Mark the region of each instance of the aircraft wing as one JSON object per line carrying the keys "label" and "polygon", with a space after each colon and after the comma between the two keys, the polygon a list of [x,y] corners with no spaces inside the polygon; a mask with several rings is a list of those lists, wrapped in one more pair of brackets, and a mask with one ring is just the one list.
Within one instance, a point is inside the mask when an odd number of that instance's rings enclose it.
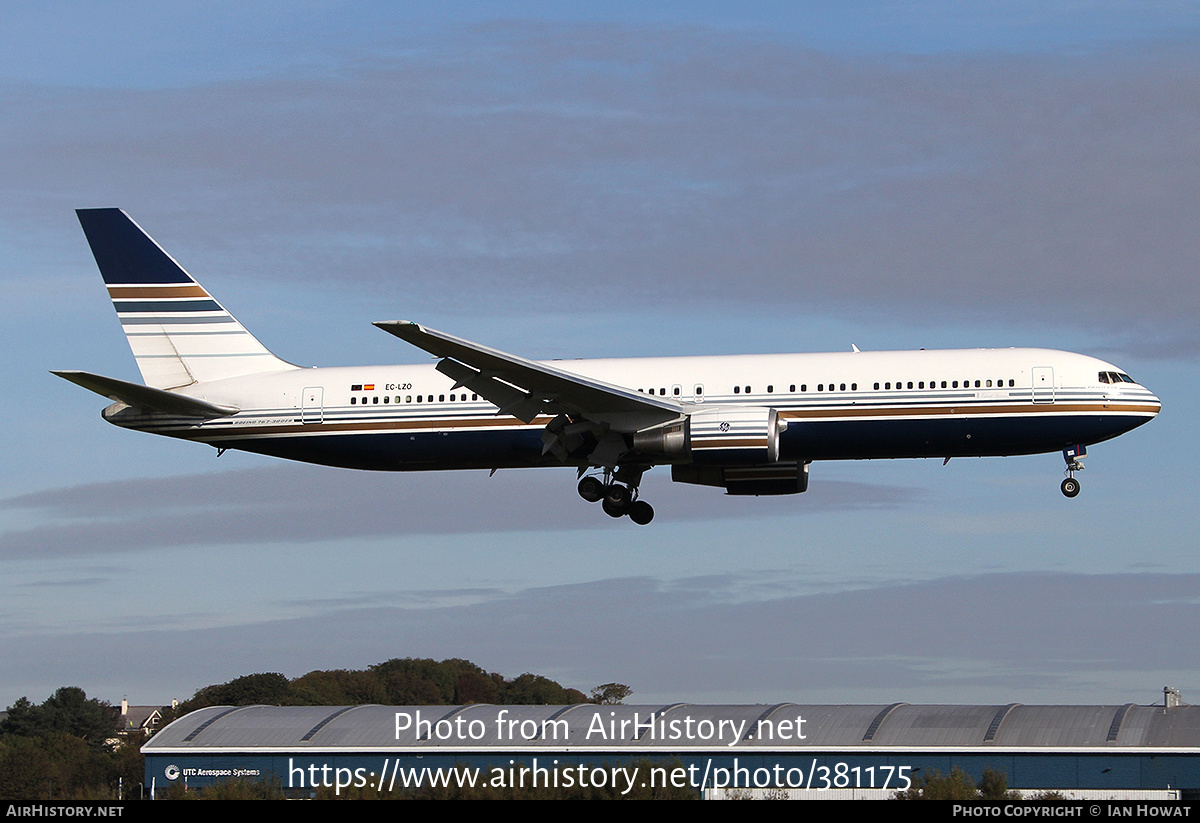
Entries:
{"label": "aircraft wing", "polygon": [[213,404],[191,397],[160,389],[81,371],[62,370],[51,373],[107,398],[133,406],[177,415],[210,418],[224,417],[238,412],[238,408]]}
{"label": "aircraft wing", "polygon": [[605,425],[617,431],[635,431],[677,419],[683,413],[679,401],[648,395],[569,372],[547,364],[525,359],[430,329],[409,321],[382,321],[374,325],[440,358],[436,369],[499,407],[499,414],[510,414],[528,423],[539,414],[565,414]]}

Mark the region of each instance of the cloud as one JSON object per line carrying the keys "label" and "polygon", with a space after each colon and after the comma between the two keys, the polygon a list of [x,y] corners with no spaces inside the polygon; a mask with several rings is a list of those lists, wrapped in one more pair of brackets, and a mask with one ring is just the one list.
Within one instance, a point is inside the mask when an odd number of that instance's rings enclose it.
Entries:
{"label": "cloud", "polygon": [[[40,524],[0,534],[0,559],[107,554],[201,545],[303,544],[360,537],[383,537],[395,535],[498,533],[514,531],[548,532],[630,527],[628,520],[613,521],[577,497],[573,474],[564,470],[505,471],[490,479],[486,472],[394,474],[357,472],[283,463],[266,468],[184,476],[102,482],[19,495],[0,502],[0,510],[31,510]],[[796,516],[795,498],[727,499],[713,506],[723,495],[715,489],[656,483],[645,488],[660,514],[651,528],[673,521]],[[896,506],[919,498],[919,490],[828,479],[804,496],[800,513]]]}
{"label": "cloud", "polygon": [[683,312],[710,305],[758,306],[960,317],[964,322],[1017,317],[1087,327],[1110,323],[1127,347],[1153,332],[1172,351],[1197,351],[1195,261],[1200,255],[1200,169],[1193,161],[1200,106],[1197,51],[1172,45],[1120,46],[1069,54],[846,58],[728,31],[569,24],[490,24],[380,43],[305,70],[169,90],[9,88],[10,130],[0,164],[8,193],[40,190],[38,202],[10,195],[5,218],[30,229],[78,205],[121,204],[204,268],[270,277],[282,284],[300,278],[342,283],[361,293],[391,290],[403,272],[406,291],[477,310],[604,311],[649,301]]}
{"label": "cloud", "polygon": [[[1095,575],[1025,573],[984,575],[752,601],[729,601],[733,579],[674,585],[648,577],[619,578],[506,593],[475,591],[447,605],[329,607],[307,617],[204,629],[153,628],[63,637],[52,633],[0,638],[0,651],[11,670],[46,692],[63,683],[82,684],[90,693],[127,691],[132,681],[161,700],[254,671],[279,670],[293,677],[316,668],[361,667],[397,656],[464,657],[507,675],[534,670],[581,689],[614,679],[634,686],[634,701],[845,702],[847,694],[863,702],[919,701],[921,695],[963,688],[972,700],[1073,703],[1117,703],[1150,699],[1162,672],[1196,671],[1198,654],[1160,627],[1195,623],[1197,575]],[[155,648],[154,659],[121,654],[128,648]]]}

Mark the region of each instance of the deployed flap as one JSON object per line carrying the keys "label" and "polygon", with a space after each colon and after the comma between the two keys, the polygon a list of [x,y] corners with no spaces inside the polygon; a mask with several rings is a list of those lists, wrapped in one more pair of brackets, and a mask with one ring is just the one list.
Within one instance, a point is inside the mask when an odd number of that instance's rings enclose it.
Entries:
{"label": "deployed flap", "polygon": [[132,406],[179,415],[212,418],[229,416],[239,411],[237,407],[221,406],[179,394],[117,379],[80,371],[51,371],[56,375],[105,397]]}
{"label": "deployed flap", "polygon": [[499,407],[500,413],[513,415],[528,423],[539,413],[565,413],[608,425],[616,430],[633,431],[678,418],[682,413],[682,405],[676,401],[650,396],[486,347],[406,321],[384,321],[374,325],[442,359],[437,369]]}

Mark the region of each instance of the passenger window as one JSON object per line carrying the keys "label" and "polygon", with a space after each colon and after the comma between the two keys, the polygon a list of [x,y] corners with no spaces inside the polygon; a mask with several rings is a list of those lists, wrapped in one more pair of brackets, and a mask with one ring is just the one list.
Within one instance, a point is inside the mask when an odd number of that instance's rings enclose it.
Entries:
{"label": "passenger window", "polygon": [[736,394],[740,393],[740,386],[735,386],[732,391]]}
{"label": "passenger window", "polygon": [[768,385],[767,388],[767,393],[773,393],[773,385]]}
{"label": "passenger window", "polygon": [[356,397],[352,396],[350,400],[350,405],[355,405],[356,403]]}

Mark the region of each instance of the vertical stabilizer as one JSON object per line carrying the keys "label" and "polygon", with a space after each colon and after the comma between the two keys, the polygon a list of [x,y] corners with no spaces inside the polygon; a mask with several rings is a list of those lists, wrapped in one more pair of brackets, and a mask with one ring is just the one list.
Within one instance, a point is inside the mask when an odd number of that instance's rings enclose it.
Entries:
{"label": "vertical stabilizer", "polygon": [[163,390],[232,377],[296,368],[274,356],[121,209],[77,209],[78,216],[146,385]]}

